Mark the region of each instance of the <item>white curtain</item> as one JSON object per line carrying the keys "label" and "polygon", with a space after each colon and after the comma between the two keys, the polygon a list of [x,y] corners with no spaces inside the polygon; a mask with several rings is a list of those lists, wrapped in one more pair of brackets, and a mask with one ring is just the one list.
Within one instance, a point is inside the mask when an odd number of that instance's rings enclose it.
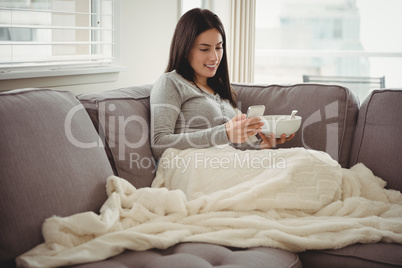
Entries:
{"label": "white curtain", "polygon": [[256,0],[230,0],[230,13],[228,41],[228,54],[230,78],[232,82],[249,83],[254,83],[254,59],[255,27]]}

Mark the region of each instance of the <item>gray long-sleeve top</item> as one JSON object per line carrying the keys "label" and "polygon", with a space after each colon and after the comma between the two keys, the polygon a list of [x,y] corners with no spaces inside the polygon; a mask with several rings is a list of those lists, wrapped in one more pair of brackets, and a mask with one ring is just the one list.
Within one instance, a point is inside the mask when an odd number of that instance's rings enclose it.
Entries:
{"label": "gray long-sleeve top", "polygon": [[[225,127],[225,123],[237,115],[236,111],[231,105],[228,100],[222,100],[218,94],[213,95],[198,88],[180,75],[176,71],[172,71],[161,76],[155,83],[151,92],[150,98],[151,112],[151,145],[154,157],[158,160],[167,148],[187,149],[188,148],[205,148],[229,143]],[[243,144],[240,146],[235,146],[243,149],[250,148],[250,144]]]}

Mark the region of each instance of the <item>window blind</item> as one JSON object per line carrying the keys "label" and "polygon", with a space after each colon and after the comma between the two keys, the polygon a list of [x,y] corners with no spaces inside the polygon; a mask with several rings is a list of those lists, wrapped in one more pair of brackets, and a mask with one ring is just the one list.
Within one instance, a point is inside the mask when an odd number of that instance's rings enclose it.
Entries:
{"label": "window blind", "polygon": [[83,67],[98,67],[112,64],[115,59],[115,10],[115,0],[16,0],[8,1],[0,0],[0,71],[4,73],[29,69],[55,69]]}

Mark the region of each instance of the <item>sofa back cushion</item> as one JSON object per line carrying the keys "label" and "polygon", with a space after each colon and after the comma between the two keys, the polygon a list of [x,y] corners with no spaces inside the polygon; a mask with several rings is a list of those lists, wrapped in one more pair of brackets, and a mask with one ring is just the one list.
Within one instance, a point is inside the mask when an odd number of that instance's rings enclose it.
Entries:
{"label": "sofa back cushion", "polygon": [[349,158],[357,117],[359,104],[357,98],[349,89],[339,86],[333,86],[314,84],[300,84],[288,86],[270,85],[271,86],[258,85],[232,84],[238,96],[239,109],[245,113],[250,105],[263,104],[266,106],[265,115],[290,115],[293,109],[299,110],[297,114],[302,117],[302,124],[294,139],[280,146],[285,148],[294,147],[303,147],[327,152],[344,167],[348,167],[349,163]]}
{"label": "sofa back cushion", "polygon": [[402,191],[402,130],[402,90],[375,90],[363,101],[359,114],[350,162],[351,165],[361,162],[373,171],[374,174],[387,181],[387,187],[396,190]]}
{"label": "sofa back cushion", "polygon": [[26,89],[0,93],[0,194],[1,198],[0,207],[0,267],[14,266],[14,258],[42,242],[41,225],[45,219],[54,215],[65,216],[86,211],[98,211],[106,199],[105,185],[107,177],[113,173],[103,148],[99,146],[99,138],[84,108],[72,93],[42,89]]}
{"label": "sofa back cushion", "polygon": [[150,117],[150,112],[149,97],[152,85],[145,85],[95,93],[88,93],[77,96],[86,108],[104,144],[109,160],[113,167],[115,175],[127,180],[137,188],[150,186],[155,175],[156,164],[151,151],[149,135]]}

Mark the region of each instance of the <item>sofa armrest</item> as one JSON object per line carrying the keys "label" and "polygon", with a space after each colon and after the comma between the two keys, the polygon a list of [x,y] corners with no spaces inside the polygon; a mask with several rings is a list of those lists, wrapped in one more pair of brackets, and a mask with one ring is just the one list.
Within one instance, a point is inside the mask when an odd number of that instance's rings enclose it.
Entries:
{"label": "sofa armrest", "polygon": [[398,90],[392,90],[387,89],[383,90],[374,90],[365,100],[362,104],[359,114],[350,161],[350,166],[360,162],[364,163],[376,175],[387,181],[387,187],[402,191],[402,167],[401,163],[402,155],[402,94],[402,89]]}

